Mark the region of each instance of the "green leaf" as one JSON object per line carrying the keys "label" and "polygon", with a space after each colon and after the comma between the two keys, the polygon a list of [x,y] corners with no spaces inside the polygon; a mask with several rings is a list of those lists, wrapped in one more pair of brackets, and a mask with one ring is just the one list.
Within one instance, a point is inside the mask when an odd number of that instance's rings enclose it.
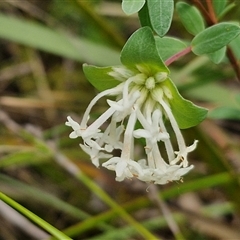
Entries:
{"label": "green leaf", "polygon": [[157,34],[162,37],[163,36],[167,33],[170,27],[172,20],[174,8],[174,1],[172,0],[149,0],[147,1],[149,12],[150,19],[154,32],[155,30]]}
{"label": "green leaf", "polygon": [[116,78],[111,77],[108,73],[112,71],[112,67],[98,67],[90,65],[84,64],[83,65],[83,71],[85,75],[88,80],[94,87],[100,91],[102,91],[117,86],[120,82],[115,79]]}
{"label": "green leaf", "polygon": [[187,96],[192,97],[201,101],[209,102],[214,106],[222,106],[232,108],[239,108],[239,104],[238,100],[239,96],[239,91],[236,89],[232,89],[229,92],[229,88],[225,88],[227,87],[219,84],[220,83],[214,82],[209,82],[211,83],[200,85],[197,86],[199,87],[188,89]]}
{"label": "green leaf", "polygon": [[211,60],[212,61],[216,64],[219,64],[223,59],[225,55],[226,51],[226,46],[222,48],[217,51],[213,52],[214,53],[209,53],[208,56]]}
{"label": "green leaf", "polygon": [[197,125],[205,119],[207,115],[208,110],[204,108],[197,106],[190,101],[183,98],[179,93],[175,85],[169,77],[164,83],[170,90],[173,96],[169,101],[172,111],[177,122],[179,126],[179,128],[184,129],[192,127]]}
{"label": "green leaf", "polygon": [[194,35],[195,35],[204,30],[205,28],[204,20],[199,10],[194,6],[192,6],[184,2],[178,2],[176,5],[176,9],[182,23],[188,32]]}
{"label": "green leaf", "polygon": [[1,38],[41,50],[67,58],[69,58],[78,61],[85,61],[93,63],[102,65],[117,64],[119,63],[119,53],[106,47],[95,44],[87,40],[82,38],[70,37],[66,33],[55,30],[47,27],[38,23],[25,20],[0,14],[0,21],[1,25],[0,30],[0,38]]}
{"label": "green leaf", "polygon": [[216,14],[218,16],[223,12],[226,6],[227,2],[227,0],[212,0],[213,7]]}
{"label": "green leaf", "polygon": [[240,35],[238,36],[229,44],[231,48],[234,53],[234,54],[239,61],[240,59],[240,46],[239,48],[240,44]]}
{"label": "green leaf", "polygon": [[177,53],[183,50],[188,46],[180,40],[175,38],[169,37],[165,37],[161,38],[157,36],[155,37],[156,45],[157,49],[163,61],[165,61],[172,56]]}
{"label": "green leaf", "polygon": [[192,41],[192,50],[196,55],[200,55],[217,51],[225,46],[240,34],[240,27],[234,24],[230,23],[220,23],[208,28],[196,35]]}
{"label": "green leaf", "polygon": [[145,0],[123,0],[122,3],[122,8],[125,13],[129,15],[130,15],[137,12],[142,8],[145,3]]}
{"label": "green leaf", "polygon": [[152,32],[150,28],[148,27],[144,27],[139,29],[135,32],[132,35],[128,40],[122,50],[121,55],[121,61],[123,65],[131,67],[135,67],[136,64],[140,64],[147,67],[150,67],[156,71],[160,71],[169,72],[169,71],[163,62],[158,53],[156,46],[154,37]]}
{"label": "green leaf", "polygon": [[238,3],[233,2],[229,4],[228,4],[219,15],[218,18],[219,19],[221,19],[234,8],[236,7]]}
{"label": "green leaf", "polygon": [[240,120],[240,109],[238,108],[224,107],[221,107],[217,108],[211,111],[209,115],[210,118],[219,119],[227,119],[236,120]]}

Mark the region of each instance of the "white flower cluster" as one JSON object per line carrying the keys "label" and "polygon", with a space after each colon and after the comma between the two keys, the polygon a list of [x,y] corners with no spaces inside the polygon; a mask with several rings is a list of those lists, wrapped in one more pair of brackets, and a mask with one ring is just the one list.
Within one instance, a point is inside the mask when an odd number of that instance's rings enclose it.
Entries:
{"label": "white flower cluster", "polygon": [[[101,166],[116,172],[116,180],[121,181],[126,178],[130,179],[134,177],[146,182],[152,182],[156,184],[165,184],[172,181],[181,180],[182,176],[191,170],[193,166],[188,166],[187,154],[196,148],[197,140],[190,146],[186,146],[185,142],[168,102],[172,97],[170,90],[163,84],[167,77],[167,73],[162,72],[152,75],[149,70],[145,67],[137,65],[135,71],[122,67],[113,67],[109,75],[113,77],[121,83],[115,87],[107,90],[98,94],[90,103],[85,112],[80,125],[69,116],[66,125],[73,128],[70,138],[82,137],[83,141],[80,145],[83,151],[90,155],[93,164],[98,168],[100,164],[99,159],[107,159]],[[90,112],[92,108],[100,98],[107,95],[112,96],[116,96],[116,101],[107,100],[109,107],[101,116],[92,123],[88,124]],[[144,148],[145,158],[135,161],[135,155],[134,146],[136,139],[144,139],[145,144]],[[168,133],[164,123],[164,118],[169,120],[174,134],[173,137]],[[121,152],[120,156],[113,156],[113,150],[118,148]],[[172,144],[173,139],[177,142],[178,148],[175,152]],[[109,125],[102,131],[101,126],[108,121]]]}

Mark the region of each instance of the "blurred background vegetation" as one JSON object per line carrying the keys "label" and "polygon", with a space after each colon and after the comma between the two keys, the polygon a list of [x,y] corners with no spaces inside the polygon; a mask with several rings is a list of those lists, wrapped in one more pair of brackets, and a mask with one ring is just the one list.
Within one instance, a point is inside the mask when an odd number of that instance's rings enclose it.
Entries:
{"label": "blurred background vegetation", "polygon": [[[74,239],[145,239],[142,227],[147,229],[160,239],[172,239],[177,238],[171,231],[162,210],[167,209],[172,215],[183,239],[240,239],[240,135],[240,86],[233,69],[226,58],[217,66],[205,56],[197,57],[191,54],[170,65],[171,77],[185,97],[209,109],[209,118],[197,127],[183,131],[187,143],[191,144],[195,138],[200,140],[197,150],[191,154],[189,161],[196,167],[184,178],[184,182],[172,182],[165,186],[160,186],[153,191],[145,184],[136,180],[132,181],[116,182],[114,173],[95,168],[91,163],[88,156],[81,151],[78,140],[69,139],[70,129],[64,125],[67,116],[71,115],[75,120],[80,119],[88,103],[97,92],[86,80],[81,68],[84,62],[101,66],[118,64],[120,51],[129,36],[140,26],[137,15],[127,16],[121,11],[121,1],[91,0],[87,1],[75,0],[52,0],[46,1],[36,0],[0,1],[0,163],[0,191],[13,199],[44,220]],[[47,239],[50,235],[31,221],[27,220],[22,214],[0,201],[0,239]],[[185,30],[175,13],[169,35],[189,41],[191,37]],[[239,21],[240,7],[237,0],[236,5],[222,20]],[[107,107],[103,100],[95,110],[96,117]],[[240,44],[239,37],[230,44]],[[240,48],[235,54],[239,62]]]}

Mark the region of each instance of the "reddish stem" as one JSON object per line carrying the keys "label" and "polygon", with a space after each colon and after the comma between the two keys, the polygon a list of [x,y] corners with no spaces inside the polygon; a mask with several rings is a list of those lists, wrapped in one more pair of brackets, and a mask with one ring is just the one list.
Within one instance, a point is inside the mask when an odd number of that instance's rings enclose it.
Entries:
{"label": "reddish stem", "polygon": [[200,10],[208,24],[208,25],[212,25],[212,22],[211,17],[207,10],[205,8],[203,4],[198,0],[192,0],[193,4]]}
{"label": "reddish stem", "polygon": [[235,71],[237,77],[240,82],[240,69],[237,59],[236,59],[232,50],[229,46],[227,49],[227,55],[230,62],[232,66]]}
{"label": "reddish stem", "polygon": [[177,60],[181,57],[191,52],[191,46],[188,47],[181,51],[175,54],[169,58],[165,61],[165,64],[168,66],[173,62]]}
{"label": "reddish stem", "polygon": [[212,0],[206,0],[207,5],[209,14],[211,19],[214,24],[216,24],[218,21],[216,17],[214,9],[212,4]]}

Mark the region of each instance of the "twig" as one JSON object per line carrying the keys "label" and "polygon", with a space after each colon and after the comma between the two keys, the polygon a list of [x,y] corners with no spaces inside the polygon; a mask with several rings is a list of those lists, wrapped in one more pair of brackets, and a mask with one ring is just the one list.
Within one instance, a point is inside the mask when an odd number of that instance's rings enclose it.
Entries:
{"label": "twig", "polygon": [[232,66],[235,71],[237,77],[240,82],[240,69],[237,59],[236,59],[232,50],[230,47],[227,47],[227,56]]}
{"label": "twig", "polygon": [[156,204],[159,209],[163,214],[168,224],[168,225],[176,239],[183,240],[185,239],[180,230],[176,222],[173,217],[171,212],[167,205],[160,197],[158,188],[153,184],[151,184],[148,189],[149,190],[148,193],[150,200],[151,200]]}
{"label": "twig", "polygon": [[211,21],[215,24],[218,22],[217,17],[216,17],[214,9],[212,4],[212,0],[206,0],[207,5],[209,14],[210,16]]}

